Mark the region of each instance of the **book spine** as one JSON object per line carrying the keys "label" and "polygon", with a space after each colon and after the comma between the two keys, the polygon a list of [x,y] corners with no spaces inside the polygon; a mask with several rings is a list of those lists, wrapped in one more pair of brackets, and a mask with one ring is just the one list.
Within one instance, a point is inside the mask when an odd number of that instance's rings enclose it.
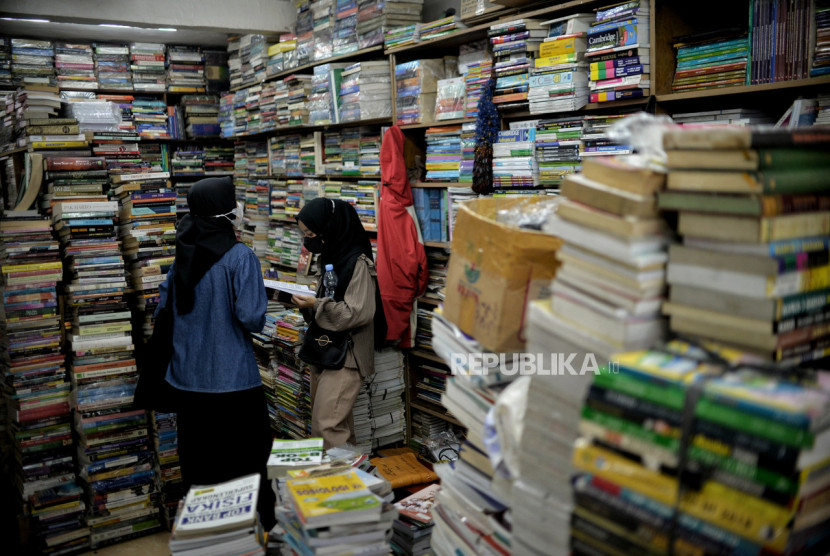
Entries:
{"label": "book spine", "polygon": [[814,439],[813,433],[799,428],[750,415],[738,410],[718,404],[704,398],[698,402],[695,413],[698,418],[708,420],[714,423],[735,428],[744,432],[762,437],[775,442],[797,447],[810,447]]}

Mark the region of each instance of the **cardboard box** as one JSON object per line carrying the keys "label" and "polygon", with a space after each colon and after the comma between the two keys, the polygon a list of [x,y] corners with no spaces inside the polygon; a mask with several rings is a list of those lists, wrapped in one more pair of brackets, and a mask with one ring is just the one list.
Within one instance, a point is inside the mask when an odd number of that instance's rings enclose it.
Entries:
{"label": "cardboard box", "polygon": [[551,297],[550,285],[558,266],[555,254],[563,242],[557,237],[537,231],[521,229],[496,222],[497,211],[520,203],[545,201],[545,197],[522,197],[518,198],[482,198],[463,203],[458,211],[451,248],[443,313],[447,319],[456,324],[462,331],[478,340],[485,348],[494,352],[522,351],[525,347],[524,324],[529,301]]}

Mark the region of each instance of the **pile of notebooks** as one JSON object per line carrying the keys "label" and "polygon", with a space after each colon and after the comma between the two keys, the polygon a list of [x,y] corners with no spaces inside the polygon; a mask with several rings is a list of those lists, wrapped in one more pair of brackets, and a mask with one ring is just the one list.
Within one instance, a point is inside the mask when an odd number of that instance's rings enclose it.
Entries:
{"label": "pile of notebooks", "polygon": [[375,373],[364,382],[353,408],[353,413],[356,447],[363,453],[370,453],[379,448],[402,442],[406,435],[406,422],[403,395],[405,387],[404,378],[404,357],[399,349],[389,348],[375,353]]}
{"label": "pile of notebooks", "polygon": [[638,0],[596,10],[596,17],[587,34],[587,50],[586,55],[590,63],[591,77],[589,82],[590,94],[589,102],[596,103],[645,97],[649,96],[650,86],[648,61],[650,56],[649,43],[649,0]]}

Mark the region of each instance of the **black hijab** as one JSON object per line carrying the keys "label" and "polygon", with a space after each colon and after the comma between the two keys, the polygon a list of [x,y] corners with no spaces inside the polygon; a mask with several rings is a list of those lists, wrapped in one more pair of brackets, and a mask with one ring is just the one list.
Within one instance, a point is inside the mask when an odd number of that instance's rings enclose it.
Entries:
{"label": "black hijab", "polygon": [[308,250],[319,251],[321,265],[332,264],[338,279],[334,300],[342,301],[353,273],[356,261],[362,253],[372,260],[371,243],[355,209],[350,203],[337,199],[317,198],[307,202],[295,218],[300,221],[317,236],[314,240],[305,240]]}
{"label": "black hijab", "polygon": [[194,294],[196,286],[212,265],[237,243],[233,225],[229,219],[224,217],[210,217],[234,211],[236,205],[235,190],[231,177],[204,178],[191,186],[187,196],[189,213],[183,217],[177,226],[174,281],[176,293],[176,306],[179,314],[186,314],[192,311],[195,301]]}

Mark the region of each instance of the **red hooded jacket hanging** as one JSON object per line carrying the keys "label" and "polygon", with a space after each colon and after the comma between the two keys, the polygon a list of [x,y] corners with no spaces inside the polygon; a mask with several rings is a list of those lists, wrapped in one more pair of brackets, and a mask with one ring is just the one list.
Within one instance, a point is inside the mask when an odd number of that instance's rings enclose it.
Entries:
{"label": "red hooded jacket hanging", "polygon": [[415,211],[403,154],[404,134],[397,125],[390,128],[383,138],[380,154],[381,175],[382,181],[379,206],[377,254],[377,277],[388,328],[386,339],[392,341],[400,340],[398,347],[412,347],[414,323],[413,301],[425,293],[429,277],[425,250]]}

